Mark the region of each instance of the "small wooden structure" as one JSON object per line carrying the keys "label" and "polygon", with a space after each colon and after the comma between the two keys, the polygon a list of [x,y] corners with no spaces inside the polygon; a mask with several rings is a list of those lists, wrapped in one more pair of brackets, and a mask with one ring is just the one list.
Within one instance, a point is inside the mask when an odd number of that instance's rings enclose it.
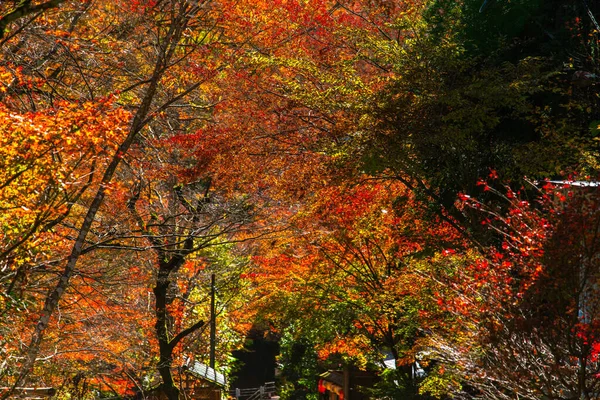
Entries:
{"label": "small wooden structure", "polygon": [[319,400],[370,400],[370,396],[361,392],[361,388],[371,388],[379,378],[373,372],[352,370],[346,367],[343,371],[334,371],[330,370],[320,375],[318,384]]}
{"label": "small wooden structure", "polygon": [[345,383],[344,374],[338,371],[328,371],[320,375],[320,379],[318,385],[318,390],[320,394],[320,399],[327,400],[344,400],[348,394],[348,390],[344,390]]}
{"label": "small wooden structure", "polygon": [[193,361],[188,365],[184,365],[181,386],[186,393],[187,399],[194,400],[221,400],[223,394],[226,386],[226,381],[223,374],[208,366],[197,361]]}
{"label": "small wooden structure", "polygon": [[[176,384],[181,392],[181,397],[190,400],[222,400],[225,392],[226,382],[224,375],[212,368],[206,365],[196,361],[187,361],[181,367],[173,370],[174,374],[179,377]],[[138,394],[136,399],[155,400],[167,400],[166,396],[161,390],[161,384],[142,394]]]}

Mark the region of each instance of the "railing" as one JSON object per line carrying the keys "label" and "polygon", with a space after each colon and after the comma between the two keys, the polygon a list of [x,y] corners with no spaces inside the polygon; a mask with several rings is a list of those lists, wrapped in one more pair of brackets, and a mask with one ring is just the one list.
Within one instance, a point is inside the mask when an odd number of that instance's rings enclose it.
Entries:
{"label": "railing", "polygon": [[271,399],[276,393],[276,389],[275,382],[267,382],[263,385],[258,388],[249,388],[241,389],[237,388],[230,391],[230,395],[236,398],[236,400],[254,400]]}

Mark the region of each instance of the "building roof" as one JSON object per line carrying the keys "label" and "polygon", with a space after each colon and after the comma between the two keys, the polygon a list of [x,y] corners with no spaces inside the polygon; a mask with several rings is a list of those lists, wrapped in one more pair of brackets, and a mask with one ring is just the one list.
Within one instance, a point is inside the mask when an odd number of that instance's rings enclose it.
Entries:
{"label": "building roof", "polygon": [[344,378],[343,373],[336,371],[332,371],[330,370],[320,375],[320,378],[326,381],[332,382],[333,383],[341,387],[343,387],[344,382]]}
{"label": "building roof", "polygon": [[200,378],[222,387],[226,386],[225,376],[221,373],[210,367],[204,364],[197,361],[193,361],[190,365],[187,366],[187,371],[192,375],[198,378]]}
{"label": "building roof", "polygon": [[551,180],[547,182],[554,184],[567,186],[582,187],[600,187],[600,182],[594,181],[580,181],[560,180]]}

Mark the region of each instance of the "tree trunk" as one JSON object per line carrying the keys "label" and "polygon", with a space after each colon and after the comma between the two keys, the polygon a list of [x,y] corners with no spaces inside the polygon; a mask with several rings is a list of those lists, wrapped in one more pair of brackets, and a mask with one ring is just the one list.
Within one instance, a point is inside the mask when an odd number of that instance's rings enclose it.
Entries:
{"label": "tree trunk", "polygon": [[158,370],[161,376],[163,382],[161,388],[163,392],[169,400],[179,400],[179,391],[174,381],[171,370],[172,366],[172,355],[173,347],[169,337],[168,321],[169,317],[167,308],[168,300],[169,275],[170,271],[162,265],[159,270],[156,286],[153,290],[155,297],[155,311],[156,317],[155,328],[159,346],[159,359]]}

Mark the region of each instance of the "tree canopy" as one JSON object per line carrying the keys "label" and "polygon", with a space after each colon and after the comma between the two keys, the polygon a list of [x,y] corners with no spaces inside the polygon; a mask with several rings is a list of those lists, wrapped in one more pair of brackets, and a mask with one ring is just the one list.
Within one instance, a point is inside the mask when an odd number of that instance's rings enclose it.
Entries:
{"label": "tree canopy", "polygon": [[[317,398],[317,372],[330,367],[370,370],[380,378],[370,394],[377,398],[591,399],[598,397],[600,339],[598,278],[598,191],[600,119],[599,5],[589,1],[485,0],[254,0],[138,0],[134,1],[14,0],[0,3],[0,397],[7,400],[21,387],[54,387],[59,399],[130,398],[158,391],[170,400],[182,399],[182,366],[190,360],[208,361],[211,296],[215,296],[218,337],[215,365],[226,374],[236,368],[230,356],[253,327],[261,326],[280,341],[284,398]],[[384,367],[385,356],[394,358],[395,369]]]}

